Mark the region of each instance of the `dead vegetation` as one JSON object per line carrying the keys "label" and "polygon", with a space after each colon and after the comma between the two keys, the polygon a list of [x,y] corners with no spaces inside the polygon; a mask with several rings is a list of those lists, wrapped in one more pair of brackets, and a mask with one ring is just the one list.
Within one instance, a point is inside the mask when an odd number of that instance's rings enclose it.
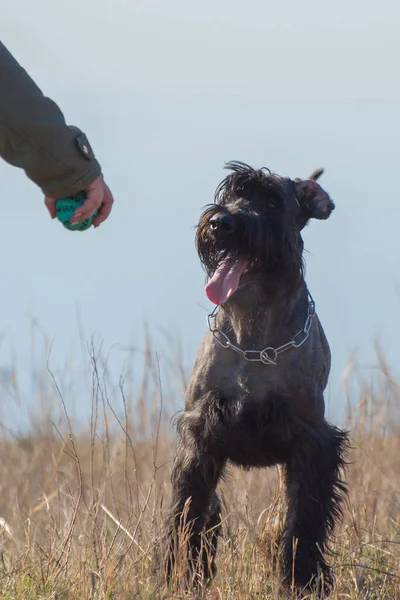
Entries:
{"label": "dead vegetation", "polygon": [[[91,347],[89,354],[91,385],[91,419],[86,429],[71,423],[62,385],[50,370],[44,374],[52,386],[42,387],[40,415],[32,419],[31,429],[17,438],[4,431],[0,443],[0,597],[4,599],[36,599],[73,600],[183,598],[179,575],[169,591],[159,585],[153,554],[154,542],[160,539],[162,519],[169,493],[169,479],[174,436],[169,423],[170,416],[182,403],[181,397],[173,396],[174,385],[160,387],[165,378],[159,374],[159,361],[148,346],[145,356],[145,372],[140,386],[132,386],[128,377],[113,386],[108,379],[106,360]],[[378,354],[373,385],[362,385],[359,400],[348,398],[347,428],[351,429],[353,449],[348,475],[350,494],[343,524],[336,529],[331,560],[337,581],[333,599],[400,600],[400,439],[398,423],[400,392],[385,361]],[[223,517],[223,533],[218,552],[218,576],[210,587],[199,591],[197,597],[227,600],[278,599],[280,595],[273,558],[276,550],[276,537],[282,517],[278,470],[244,472],[233,468],[221,489],[226,508]],[[183,376],[184,368],[171,362],[168,370]],[[13,381],[14,395],[18,394],[18,381]]]}

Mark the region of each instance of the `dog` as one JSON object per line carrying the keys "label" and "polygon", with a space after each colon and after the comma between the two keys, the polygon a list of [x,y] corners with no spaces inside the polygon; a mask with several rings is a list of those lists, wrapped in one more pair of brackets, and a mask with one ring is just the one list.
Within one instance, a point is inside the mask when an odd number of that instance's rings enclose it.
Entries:
{"label": "dog", "polygon": [[215,558],[221,525],[221,507],[216,488],[228,463],[246,468],[282,465],[286,494],[287,516],[280,544],[279,561],[283,588],[330,593],[334,578],[325,558],[329,537],[341,515],[347,488],[343,476],[348,446],[348,433],[325,421],[324,391],[327,384],[331,360],[330,349],[304,278],[302,230],[311,219],[327,220],[336,206],[317,181],[323,170],[316,172],[307,180],[280,177],[266,169],[255,170],[246,164],[234,161],[226,165],[231,172],[217,188],[214,203],[206,207],[197,226],[196,245],[199,257],[208,277],[206,295],[217,306],[208,318],[209,329],[200,346],[186,394],[184,411],[177,418],[177,442],[172,471],[172,498],[165,529],[167,548],[165,566],[167,579],[175,572],[180,533],[186,523],[187,570],[185,574],[188,585],[212,579],[216,572]]}

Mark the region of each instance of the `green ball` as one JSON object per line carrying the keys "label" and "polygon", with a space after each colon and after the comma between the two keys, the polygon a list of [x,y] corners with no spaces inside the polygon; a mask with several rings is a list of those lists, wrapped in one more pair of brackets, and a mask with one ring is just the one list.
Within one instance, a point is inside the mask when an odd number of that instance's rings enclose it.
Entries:
{"label": "green ball", "polygon": [[76,209],[84,203],[86,199],[86,193],[83,190],[75,195],[60,199],[56,202],[56,212],[58,220],[63,224],[65,228],[75,231],[84,231],[91,227],[94,219],[98,214],[98,211],[91,217],[79,223],[71,224],[70,220],[73,216]]}

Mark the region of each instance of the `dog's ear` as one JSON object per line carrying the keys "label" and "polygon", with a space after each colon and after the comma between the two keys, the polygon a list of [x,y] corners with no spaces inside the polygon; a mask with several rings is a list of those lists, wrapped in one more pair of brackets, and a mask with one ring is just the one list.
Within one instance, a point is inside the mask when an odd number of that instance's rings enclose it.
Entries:
{"label": "dog's ear", "polygon": [[323,169],[318,169],[313,173],[309,179],[305,180],[295,179],[295,190],[299,204],[304,214],[308,219],[312,218],[324,220],[328,218],[335,207],[334,203],[329,196],[317,182],[317,180],[323,172]]}

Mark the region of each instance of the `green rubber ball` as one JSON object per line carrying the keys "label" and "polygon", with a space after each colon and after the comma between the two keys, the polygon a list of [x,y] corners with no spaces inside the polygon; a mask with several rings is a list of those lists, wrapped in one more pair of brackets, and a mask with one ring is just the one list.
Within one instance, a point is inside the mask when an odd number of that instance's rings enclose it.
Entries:
{"label": "green rubber ball", "polygon": [[60,199],[56,203],[56,214],[58,219],[68,230],[77,231],[84,231],[91,227],[94,219],[98,214],[98,211],[91,217],[79,223],[71,224],[70,220],[79,206],[83,205],[86,199],[86,193],[83,190],[75,195]]}

